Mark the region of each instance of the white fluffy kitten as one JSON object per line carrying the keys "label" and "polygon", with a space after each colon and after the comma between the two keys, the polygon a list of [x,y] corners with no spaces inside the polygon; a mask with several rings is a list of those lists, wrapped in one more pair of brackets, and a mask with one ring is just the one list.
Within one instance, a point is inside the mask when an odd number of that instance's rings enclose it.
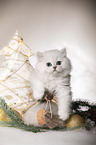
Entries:
{"label": "white fluffy kitten", "polygon": [[[34,70],[31,77],[31,86],[33,91],[33,95],[36,100],[42,99],[42,98],[44,94],[46,88],[50,93],[53,93],[54,91],[56,98],[57,96],[58,102],[58,113],[59,117],[63,120],[66,120],[69,116],[70,112],[71,100],[71,96],[70,79],[70,75],[69,75],[71,70],[71,66],[70,61],[66,56],[66,49],[61,49],[63,50],[55,50],[45,51],[44,53],[38,52],[37,55],[38,61]],[[26,120],[25,123],[28,119],[29,118],[26,119],[26,117],[30,116],[31,116],[31,108],[30,110],[27,114],[27,112],[26,112],[25,121]],[[32,120],[28,121],[31,122],[31,121]]]}

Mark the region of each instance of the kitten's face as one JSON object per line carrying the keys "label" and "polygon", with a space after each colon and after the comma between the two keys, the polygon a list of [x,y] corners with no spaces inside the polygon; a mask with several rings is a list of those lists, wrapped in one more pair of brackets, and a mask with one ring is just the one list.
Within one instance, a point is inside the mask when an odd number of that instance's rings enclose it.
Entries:
{"label": "kitten's face", "polygon": [[66,50],[65,49],[59,50],[61,51],[57,50],[46,51],[43,53],[39,53],[38,56],[38,61],[37,66],[40,72],[42,73],[46,72],[44,73],[50,73],[54,74],[59,73],[65,70],[70,68],[70,62],[68,58],[66,56]]}

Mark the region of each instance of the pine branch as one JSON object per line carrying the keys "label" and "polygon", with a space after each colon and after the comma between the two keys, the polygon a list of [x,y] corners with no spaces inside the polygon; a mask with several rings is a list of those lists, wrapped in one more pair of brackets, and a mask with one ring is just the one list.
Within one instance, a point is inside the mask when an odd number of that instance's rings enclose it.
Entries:
{"label": "pine branch", "polygon": [[14,126],[12,122],[10,121],[0,121],[0,126],[1,126],[5,127],[3,126],[9,127],[13,127]]}
{"label": "pine branch", "polygon": [[8,106],[7,105],[3,99],[1,97],[0,99],[0,108],[2,108],[6,114],[10,119],[12,121],[1,121],[0,124],[2,126],[13,127],[22,129],[27,131],[36,132],[34,133],[39,132],[44,132],[42,128],[34,126],[35,125],[28,125],[24,124],[23,120],[21,119],[17,113]]}

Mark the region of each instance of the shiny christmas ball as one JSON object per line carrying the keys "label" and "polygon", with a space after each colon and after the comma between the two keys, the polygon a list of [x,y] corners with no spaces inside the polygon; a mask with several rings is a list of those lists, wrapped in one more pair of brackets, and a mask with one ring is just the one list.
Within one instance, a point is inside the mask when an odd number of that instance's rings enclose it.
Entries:
{"label": "shiny christmas ball", "polygon": [[0,108],[0,121],[4,121],[6,115],[3,109]]}
{"label": "shiny christmas ball", "polygon": [[37,120],[39,124],[46,124],[45,117],[46,113],[47,113],[44,109],[40,109],[37,113]]}
{"label": "shiny christmas ball", "polygon": [[76,115],[72,115],[68,120],[67,119],[66,126],[68,129],[76,127],[81,125],[84,124],[84,120],[80,115],[74,114]]}

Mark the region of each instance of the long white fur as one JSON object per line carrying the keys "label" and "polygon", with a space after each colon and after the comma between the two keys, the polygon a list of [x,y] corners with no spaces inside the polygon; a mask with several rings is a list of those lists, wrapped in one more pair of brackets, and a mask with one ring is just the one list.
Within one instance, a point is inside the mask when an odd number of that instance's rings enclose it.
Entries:
{"label": "long white fur", "polygon": [[[69,117],[70,113],[71,99],[72,101],[71,95],[70,78],[71,64],[69,59],[67,58],[66,54],[66,50],[65,48],[61,50],[55,50],[45,51],[44,53],[38,52],[37,55],[38,61],[35,68],[32,73],[31,78],[31,87],[33,91],[33,95],[36,100],[41,99],[43,99],[42,98],[44,94],[45,88],[49,90],[49,92],[53,93],[55,90],[55,96],[57,97],[58,101],[58,113],[59,117],[63,120],[65,120]],[[32,124],[32,118],[30,121],[30,117],[27,116],[31,116],[32,113],[33,115],[32,109],[31,109],[27,111],[24,117],[25,123]],[[52,66],[48,67],[46,64],[47,62],[51,62],[52,64]],[[58,61],[61,61],[61,65],[56,65],[57,60]],[[57,66],[56,70],[55,72],[53,66]],[[70,86],[67,86],[68,85]]]}

